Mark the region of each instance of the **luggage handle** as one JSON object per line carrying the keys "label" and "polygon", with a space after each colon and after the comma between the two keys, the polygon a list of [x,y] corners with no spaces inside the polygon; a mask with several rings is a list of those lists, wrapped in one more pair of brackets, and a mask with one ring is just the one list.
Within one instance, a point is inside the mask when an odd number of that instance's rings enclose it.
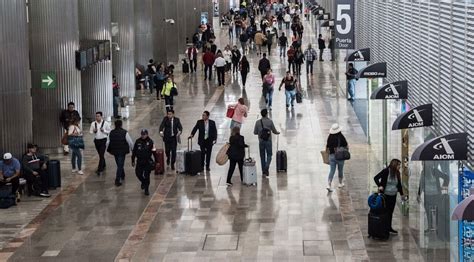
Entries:
{"label": "luggage handle", "polygon": [[192,137],[189,137],[187,143],[187,147],[188,151],[192,151]]}

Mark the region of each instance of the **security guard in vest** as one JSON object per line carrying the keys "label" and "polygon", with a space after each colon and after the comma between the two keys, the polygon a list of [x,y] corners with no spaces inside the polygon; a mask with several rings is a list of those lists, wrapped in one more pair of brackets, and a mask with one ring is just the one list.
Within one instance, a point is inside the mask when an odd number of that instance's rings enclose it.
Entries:
{"label": "security guard in vest", "polygon": [[[132,152],[132,166],[135,167],[136,176],[140,180],[141,184],[141,188],[144,192],[145,195],[149,195],[150,174],[154,167],[154,163],[152,159],[152,154],[156,163],[155,154],[152,153],[157,150],[154,146],[153,140],[148,136],[148,130],[142,128],[141,133],[141,137],[137,139],[134,145]],[[135,159],[137,160],[135,163]]]}

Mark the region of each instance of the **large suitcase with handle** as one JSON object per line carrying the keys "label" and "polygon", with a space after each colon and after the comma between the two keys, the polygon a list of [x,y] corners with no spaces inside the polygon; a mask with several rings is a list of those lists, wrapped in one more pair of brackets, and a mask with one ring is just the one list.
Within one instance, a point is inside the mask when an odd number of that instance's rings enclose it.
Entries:
{"label": "large suitcase with handle", "polygon": [[176,167],[176,172],[181,174],[184,173],[185,173],[185,156],[186,150],[177,150],[176,157],[176,164],[175,169]]}
{"label": "large suitcase with handle", "polygon": [[249,157],[244,160],[243,169],[243,184],[249,186],[253,185],[257,185],[257,171],[256,162],[250,155],[250,149],[248,149],[248,151]]}
{"label": "large suitcase with handle", "polygon": [[48,184],[49,188],[55,189],[59,187],[61,187],[61,174],[60,161],[58,160],[50,160],[48,163]]}
{"label": "large suitcase with handle", "polygon": [[188,149],[185,153],[184,159],[185,163],[185,173],[191,175],[196,175],[204,170],[203,169],[203,168],[201,160],[201,151],[199,150],[193,150],[192,147],[192,138],[188,139]]}
{"label": "large suitcase with handle", "polygon": [[164,174],[164,150],[162,149],[158,149],[154,152],[155,162],[155,175]]}
{"label": "large suitcase with handle", "polygon": [[277,147],[276,160],[276,164],[277,172],[287,172],[287,154],[285,150],[279,150],[279,136],[277,136]]}
{"label": "large suitcase with handle", "polygon": [[389,238],[390,234],[389,230],[390,226],[388,225],[389,221],[389,216],[388,212],[375,212],[371,211],[368,215],[368,234],[369,238],[371,237],[375,239],[387,240]]}

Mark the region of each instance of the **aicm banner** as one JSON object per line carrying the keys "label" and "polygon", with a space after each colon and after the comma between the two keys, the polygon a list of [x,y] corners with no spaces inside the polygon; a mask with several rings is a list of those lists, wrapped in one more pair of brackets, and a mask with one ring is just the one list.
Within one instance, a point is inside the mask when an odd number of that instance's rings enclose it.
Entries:
{"label": "aicm banner", "polygon": [[335,5],[336,15],[334,20],[335,26],[335,49],[355,49],[354,28],[354,0],[336,0]]}

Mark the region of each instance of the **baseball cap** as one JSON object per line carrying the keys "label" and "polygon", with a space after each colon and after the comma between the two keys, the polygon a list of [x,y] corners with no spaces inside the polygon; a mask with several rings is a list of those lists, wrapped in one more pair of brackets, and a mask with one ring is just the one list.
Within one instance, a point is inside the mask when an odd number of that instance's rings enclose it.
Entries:
{"label": "baseball cap", "polygon": [[10,153],[5,153],[3,157],[4,160],[8,160],[12,159],[12,154]]}
{"label": "baseball cap", "polygon": [[142,129],[141,131],[141,135],[148,135],[148,130],[146,129]]}

